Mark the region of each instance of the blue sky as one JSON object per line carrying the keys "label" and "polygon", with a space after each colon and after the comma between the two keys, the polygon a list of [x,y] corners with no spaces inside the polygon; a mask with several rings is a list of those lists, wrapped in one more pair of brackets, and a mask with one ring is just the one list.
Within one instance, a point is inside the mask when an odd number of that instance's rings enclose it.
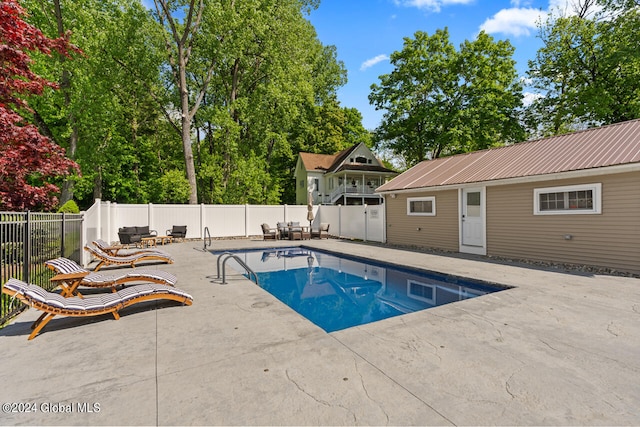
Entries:
{"label": "blue sky", "polygon": [[356,108],[362,113],[364,128],[373,129],[380,123],[383,114],[369,105],[368,98],[371,85],[379,82],[379,76],[393,71],[388,59],[392,52],[402,50],[404,37],[412,37],[416,31],[422,31],[431,35],[438,29],[448,27],[451,42],[457,47],[465,40],[472,40],[482,28],[496,39],[508,39],[515,48],[516,67],[520,75],[524,77],[527,67],[527,61],[534,58],[536,52],[541,45],[536,24],[544,20],[550,11],[568,13],[567,3],[571,0],[321,0],[319,8],[311,12],[309,19],[316,29],[319,39],[324,45],[336,45],[339,60],[343,61],[348,73],[348,83],[337,91],[342,106]]}

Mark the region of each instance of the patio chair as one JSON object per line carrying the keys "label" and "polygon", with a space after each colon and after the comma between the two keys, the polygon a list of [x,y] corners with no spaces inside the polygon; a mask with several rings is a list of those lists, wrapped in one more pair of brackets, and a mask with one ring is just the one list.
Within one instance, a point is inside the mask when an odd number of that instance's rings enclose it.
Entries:
{"label": "patio chair", "polygon": [[124,252],[119,251],[125,247],[121,245],[114,246],[110,245],[105,241],[101,239],[93,240],[92,244],[104,252],[110,255],[115,256],[129,256],[133,255],[155,253],[168,257],[171,255],[165,251],[158,249],[138,249],[128,250]]}
{"label": "patio chair", "polygon": [[136,254],[124,256],[115,256],[108,254],[96,247],[85,246],[84,249],[93,255],[97,259],[101,262],[94,268],[94,271],[98,271],[101,267],[111,265],[129,265],[134,268],[138,262],[145,261],[160,261],[172,264],[173,262],[173,258],[167,254],[156,252],[152,252]]}
{"label": "patio chair", "polygon": [[182,226],[177,226],[173,225],[171,230],[167,230],[166,234],[171,237],[175,239],[179,239],[184,240],[186,237],[187,230],[187,226],[186,225]]}
{"label": "patio chair", "polygon": [[277,226],[278,235],[280,239],[284,239],[288,238],[288,224],[284,222],[278,222],[276,228]]}
{"label": "patio chair", "polygon": [[46,266],[58,274],[51,280],[59,282],[63,286],[68,286],[68,294],[83,296],[75,290],[80,286],[92,288],[110,288],[115,293],[116,287],[129,282],[139,281],[140,282],[150,282],[172,286],[177,282],[177,278],[172,274],[159,270],[148,270],[140,269],[120,271],[109,274],[91,272],[78,264],[74,261],[66,258],[56,258],[44,262]]}
{"label": "patio chair", "polygon": [[271,239],[276,240],[278,237],[278,230],[275,228],[270,228],[268,224],[264,223],[262,224],[261,224],[263,235],[263,239],[266,240]]}
{"label": "patio chair", "polygon": [[181,290],[166,285],[154,284],[144,284],[131,286],[117,292],[88,298],[72,297],[66,298],[56,293],[49,292],[36,285],[31,285],[17,279],[11,278],[3,285],[2,292],[12,297],[16,297],[27,305],[43,312],[42,316],[31,326],[33,330],[27,340],[32,340],[52,318],[58,315],[81,317],[97,316],[109,313],[113,315],[116,320],[120,318],[119,311],[124,308],[141,302],[155,300],[170,300],[179,302],[185,305],[191,305],[193,300],[192,296]]}
{"label": "patio chair", "polygon": [[325,238],[329,238],[329,230],[330,224],[328,223],[321,223],[319,228],[317,229],[312,229],[311,232],[311,238],[317,237],[320,239]]}

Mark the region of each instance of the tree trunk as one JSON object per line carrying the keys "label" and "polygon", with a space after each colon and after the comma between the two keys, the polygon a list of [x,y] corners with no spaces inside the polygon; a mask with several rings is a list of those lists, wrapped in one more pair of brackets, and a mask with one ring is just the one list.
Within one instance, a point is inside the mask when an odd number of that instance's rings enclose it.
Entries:
{"label": "tree trunk", "polygon": [[180,63],[179,69],[181,110],[182,114],[181,120],[182,130],[181,135],[183,147],[186,173],[190,189],[189,204],[197,204],[197,186],[194,159],[191,141],[191,124],[192,120],[190,114],[189,101],[186,76],[186,63],[185,58],[182,52],[182,47],[178,45],[178,55]]}
{"label": "tree trunk", "polygon": [[102,171],[99,167],[93,181],[94,183],[93,190],[93,194],[94,200],[98,199],[102,199]]}
{"label": "tree trunk", "polygon": [[[72,177],[67,177],[64,182],[62,188],[60,200],[60,205],[61,205],[68,201],[73,199],[74,190],[75,182]],[[77,147],[78,137],[77,129],[74,124],[74,120],[70,120],[72,125],[72,132],[69,141],[69,148],[66,153],[66,157],[75,160],[75,155]],[[70,119],[73,117],[70,114]]]}
{"label": "tree trunk", "polygon": [[[66,157],[75,161],[78,139],[78,133],[73,114],[69,113],[68,118],[71,129],[71,134],[69,140],[69,145],[66,151]],[[71,103],[70,85],[70,74],[68,70],[63,69],[60,85],[64,98],[65,107],[68,109]],[[74,187],[75,183],[72,177],[67,177],[63,184],[60,199],[60,206],[68,201],[73,199]],[[58,34],[61,38],[65,35],[60,0],[54,0],[54,6]],[[61,55],[60,60],[64,69],[65,57]]]}

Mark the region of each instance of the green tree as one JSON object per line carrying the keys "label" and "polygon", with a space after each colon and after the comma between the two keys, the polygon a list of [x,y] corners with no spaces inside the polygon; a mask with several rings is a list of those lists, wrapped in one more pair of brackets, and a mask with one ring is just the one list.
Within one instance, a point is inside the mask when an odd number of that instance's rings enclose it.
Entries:
{"label": "green tree", "polygon": [[77,164],[64,156],[64,150],[40,133],[36,127],[25,123],[21,114],[32,111],[24,98],[30,95],[38,96],[42,94],[46,88],[56,88],[55,84],[34,72],[32,66],[34,57],[39,53],[46,56],[50,55],[55,51],[62,55],[70,55],[78,50],[64,37],[53,39],[46,37],[38,28],[24,21],[25,11],[15,0],[0,2],[0,82],[0,163],[0,209],[22,210],[35,208],[50,209],[57,204],[57,195],[59,188],[53,183],[57,178],[69,175],[73,169],[77,170]]}
{"label": "green tree", "polygon": [[34,101],[34,121],[44,133],[69,149],[75,144],[74,155],[83,170],[83,176],[74,178],[75,187],[73,191],[76,199],[84,206],[90,205],[94,198],[108,198],[112,201],[142,203],[150,201],[157,181],[165,171],[175,168],[165,153],[176,152],[165,148],[180,140],[168,138],[157,107],[158,101],[151,96],[151,89],[159,86],[162,58],[159,54],[160,37],[150,13],[140,3],[121,0],[63,0],[59,3],[43,0],[24,0],[29,6],[32,20],[42,24],[50,34],[57,34],[59,28],[58,15],[62,20],[62,28],[73,27],[72,40],[83,49],[84,54],[75,61],[48,60],[38,62],[43,65],[42,72],[54,79],[65,83],[65,91],[52,92]]}
{"label": "green tree", "polygon": [[353,108],[340,107],[339,101],[335,100],[331,102],[327,102],[309,109],[309,117],[300,125],[305,128],[300,130],[302,139],[297,151],[332,154],[350,147],[361,142],[370,147],[372,143],[371,135],[362,124],[362,117],[359,111]]}
{"label": "green tree", "polygon": [[[164,36],[169,69],[168,80],[175,87],[176,102],[162,106],[166,117],[173,123],[170,107],[177,108],[180,113],[179,125],[175,126],[181,137],[187,179],[190,187],[189,203],[195,205],[198,201],[196,173],[192,145],[192,123],[202,101],[212,77],[217,59],[215,55],[209,55],[205,61],[200,61],[194,57],[195,70],[191,63],[192,55],[205,54],[198,51],[197,39],[207,34],[211,35],[211,29],[201,28],[205,5],[203,0],[176,1],[166,0],[154,0],[157,18],[164,31]],[[187,76],[191,73],[195,73],[197,78],[191,79]],[[176,16],[183,16],[181,22]]]}
{"label": "green tree", "polygon": [[[61,16],[63,28],[73,29],[72,41],[85,52],[77,61],[48,60],[41,62],[43,74],[60,83],[67,75],[68,83],[65,93],[50,92],[35,102],[33,120],[46,133],[68,149],[76,141],[75,156],[84,174],[74,178],[74,197],[83,208],[99,198],[125,203],[194,201],[187,150],[192,149],[198,201],[209,203],[279,203],[287,199],[298,150],[332,153],[360,141],[370,144],[370,135],[362,127],[358,111],[342,108],[336,100],[336,89],[346,81],[346,73],[333,46],[323,46],[305,15],[318,2],[314,0],[227,0],[209,1],[157,0],[154,13],[135,0],[24,0],[32,14],[31,19],[42,24],[52,36],[58,33],[57,17]],[[184,180],[178,178],[181,172],[189,184],[189,198],[184,201]],[[168,182],[175,178],[175,189]]]}
{"label": "green tree", "polygon": [[449,40],[449,34],[447,28],[437,31],[432,36],[420,31],[415,33],[414,39],[405,38],[403,49],[391,55],[391,63],[396,68],[389,74],[380,76],[380,83],[371,86],[370,103],[378,109],[385,110],[382,122],[375,132],[375,138],[380,149],[389,149],[406,160],[409,166],[428,158],[476,150],[522,140],[525,134],[518,120],[518,110],[522,102],[522,90],[512,57],[515,48],[507,41],[495,41],[488,34],[481,32],[475,40],[462,43],[458,52]]}
{"label": "green tree", "polygon": [[[227,1],[208,4],[203,15],[203,34],[195,43],[199,51],[215,57],[214,72],[201,108],[196,117],[196,144],[200,197],[204,202],[219,201],[227,203],[279,203],[292,175],[296,155],[300,147],[308,144],[310,137],[308,123],[315,121],[323,103],[328,102],[334,97],[337,86],[345,81],[343,65],[336,60],[334,48],[323,46],[318,40],[314,29],[304,15],[305,10],[314,6],[312,2],[293,0],[248,0],[241,2]],[[210,61],[209,56],[194,56],[194,65],[202,71],[189,77],[201,80],[206,66]]]}
{"label": "green tree", "polygon": [[575,15],[564,17],[550,17],[538,32],[544,44],[538,51],[534,60],[530,61],[528,75],[540,95],[527,110],[527,127],[542,135],[553,135],[585,127],[615,123],[640,117],[640,53],[637,48],[640,43],[640,17],[631,2],[605,1],[605,9],[596,12],[591,1],[582,5]]}

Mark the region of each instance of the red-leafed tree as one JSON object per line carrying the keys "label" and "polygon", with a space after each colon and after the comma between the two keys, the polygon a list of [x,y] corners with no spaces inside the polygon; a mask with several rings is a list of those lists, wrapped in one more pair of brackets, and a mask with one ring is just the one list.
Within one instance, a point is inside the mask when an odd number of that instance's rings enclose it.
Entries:
{"label": "red-leafed tree", "polygon": [[30,68],[32,60],[27,52],[39,52],[50,55],[53,50],[68,56],[70,51],[79,51],[64,38],[52,39],[48,38],[38,29],[24,21],[25,11],[15,0],[1,0],[0,5],[0,209],[18,211],[30,209],[49,210],[57,205],[59,188],[51,182],[58,178],[79,171],[78,165],[65,157],[64,149],[39,133],[36,127],[25,122],[18,112],[30,109],[23,97],[41,94],[46,87],[56,88],[57,85],[33,73]]}

